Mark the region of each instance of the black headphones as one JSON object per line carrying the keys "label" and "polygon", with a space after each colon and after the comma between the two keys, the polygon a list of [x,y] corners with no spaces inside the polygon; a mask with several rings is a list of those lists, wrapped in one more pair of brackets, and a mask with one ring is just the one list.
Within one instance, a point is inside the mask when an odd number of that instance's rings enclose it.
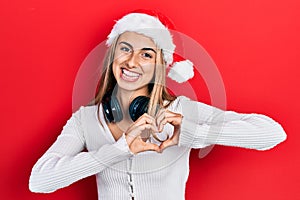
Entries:
{"label": "black headphones", "polygon": [[[120,122],[123,118],[123,114],[118,100],[114,94],[112,94],[112,91],[110,91],[104,95],[102,99],[102,104],[105,117],[109,122]],[[135,121],[141,116],[148,111],[148,105],[150,98],[145,96],[137,96],[130,104],[129,109],[129,113],[132,120]]]}

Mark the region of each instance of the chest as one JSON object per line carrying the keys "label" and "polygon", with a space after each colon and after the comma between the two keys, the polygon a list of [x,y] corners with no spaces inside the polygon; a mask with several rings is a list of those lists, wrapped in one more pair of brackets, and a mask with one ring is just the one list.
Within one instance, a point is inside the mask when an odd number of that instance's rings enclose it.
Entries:
{"label": "chest", "polygon": [[114,123],[108,123],[108,126],[107,124],[109,131],[110,129],[110,133],[116,142],[120,137],[121,137],[124,131],[120,126]]}

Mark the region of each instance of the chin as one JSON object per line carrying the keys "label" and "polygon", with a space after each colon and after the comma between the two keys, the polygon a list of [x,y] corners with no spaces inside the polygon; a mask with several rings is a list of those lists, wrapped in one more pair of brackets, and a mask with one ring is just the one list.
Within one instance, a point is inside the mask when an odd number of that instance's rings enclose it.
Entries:
{"label": "chin", "polygon": [[131,91],[135,91],[140,90],[146,87],[147,89],[148,87],[148,85],[141,85],[139,86],[138,84],[134,83],[124,83],[123,81],[119,81],[121,82],[118,82],[118,88],[125,90]]}

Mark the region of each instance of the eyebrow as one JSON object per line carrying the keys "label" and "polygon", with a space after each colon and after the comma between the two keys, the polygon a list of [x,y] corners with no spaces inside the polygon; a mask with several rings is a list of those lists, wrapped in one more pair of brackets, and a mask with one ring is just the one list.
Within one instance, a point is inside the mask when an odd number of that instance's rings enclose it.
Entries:
{"label": "eyebrow", "polygon": [[[146,47],[147,48],[143,48],[140,50],[149,51],[147,50],[153,51],[156,55],[156,51],[152,48]],[[128,46],[132,49],[133,49],[133,46],[130,44],[126,42],[123,41],[118,44],[124,44]]]}
{"label": "eyebrow", "polygon": [[140,50],[142,50],[149,51],[147,50],[153,51],[156,55],[156,51],[154,49],[150,48],[143,48]]}

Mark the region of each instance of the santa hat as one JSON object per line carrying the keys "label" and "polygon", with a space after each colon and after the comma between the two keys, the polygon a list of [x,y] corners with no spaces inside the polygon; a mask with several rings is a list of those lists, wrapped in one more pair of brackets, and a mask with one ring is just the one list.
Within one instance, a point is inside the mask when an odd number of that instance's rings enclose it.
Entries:
{"label": "santa hat", "polygon": [[[184,82],[188,80],[194,76],[193,67],[193,63],[188,60],[179,60],[174,59],[175,45],[171,34],[169,28],[174,28],[170,20],[163,15],[159,13],[152,11],[141,10],[125,15],[121,19],[117,20],[113,28],[110,33],[106,42],[107,46],[110,46],[115,39],[121,34],[127,31],[134,32],[150,37],[161,50],[162,48],[163,58],[168,68],[170,66],[171,68],[168,75],[171,79],[180,83]],[[180,58],[177,55],[176,58]],[[176,62],[172,61],[176,60]]]}

